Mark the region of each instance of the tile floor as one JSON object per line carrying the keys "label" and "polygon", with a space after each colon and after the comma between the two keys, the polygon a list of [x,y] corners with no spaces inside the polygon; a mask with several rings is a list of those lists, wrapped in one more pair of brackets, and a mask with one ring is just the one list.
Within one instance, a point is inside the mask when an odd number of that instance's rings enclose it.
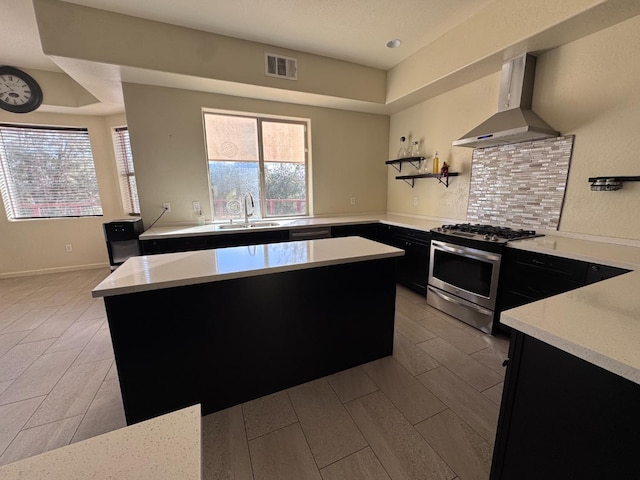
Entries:
{"label": "tile floor", "polygon": [[[501,336],[488,336],[426,305],[425,298],[399,286],[396,301],[396,329],[394,355],[203,417],[203,479],[285,480],[430,479],[462,480],[488,479],[504,374],[501,363],[506,358],[508,339]],[[107,268],[0,280],[0,465],[126,426],[103,302],[90,296],[91,289],[109,273]]]}

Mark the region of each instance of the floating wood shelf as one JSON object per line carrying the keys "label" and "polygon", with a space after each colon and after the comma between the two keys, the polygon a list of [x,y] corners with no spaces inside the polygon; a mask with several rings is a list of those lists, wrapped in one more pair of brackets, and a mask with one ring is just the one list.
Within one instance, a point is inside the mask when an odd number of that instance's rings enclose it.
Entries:
{"label": "floating wood shelf", "polygon": [[459,176],[459,172],[450,172],[446,175],[429,173],[430,174],[420,174],[400,176],[396,176],[395,178],[404,181],[409,184],[413,189],[414,183],[416,178],[435,178],[446,187],[448,188],[449,184],[449,177]]}
{"label": "floating wood shelf", "polygon": [[[416,174],[395,176],[396,179],[405,181],[407,183],[413,188],[415,183],[415,178],[437,178],[437,180],[448,188],[449,184],[449,177],[457,176],[460,174],[456,172],[448,172],[447,174],[433,173]],[[405,163],[409,163],[417,169],[419,170],[423,161],[425,160],[425,157],[409,157],[386,161],[385,163],[394,167],[399,172],[401,172],[402,164]]]}
{"label": "floating wood shelf", "polygon": [[409,163],[417,169],[420,169],[421,162],[425,160],[425,157],[409,157],[405,158],[397,159],[393,160],[389,160],[384,163],[391,165],[399,172],[401,172],[402,164],[405,163]]}

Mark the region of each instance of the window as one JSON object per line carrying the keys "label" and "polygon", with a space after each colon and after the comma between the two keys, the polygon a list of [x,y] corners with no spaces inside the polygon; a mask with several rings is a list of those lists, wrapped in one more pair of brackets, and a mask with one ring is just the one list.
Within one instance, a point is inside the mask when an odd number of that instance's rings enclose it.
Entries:
{"label": "window", "polygon": [[84,128],[70,128],[0,124],[0,189],[8,220],[20,219],[95,216],[103,215],[88,131]]}
{"label": "window", "polygon": [[[308,214],[307,189],[307,123],[303,121],[230,115],[204,112],[205,134],[209,168],[209,177],[213,200],[213,220],[226,220],[244,218],[245,202],[253,218],[296,216]],[[254,199],[254,209],[250,207],[249,192]]]}
{"label": "window", "polygon": [[133,161],[130,144],[128,127],[118,127],[113,130],[113,138],[116,161],[119,178],[121,196],[124,209],[130,215],[140,216],[140,208],[134,169]]}

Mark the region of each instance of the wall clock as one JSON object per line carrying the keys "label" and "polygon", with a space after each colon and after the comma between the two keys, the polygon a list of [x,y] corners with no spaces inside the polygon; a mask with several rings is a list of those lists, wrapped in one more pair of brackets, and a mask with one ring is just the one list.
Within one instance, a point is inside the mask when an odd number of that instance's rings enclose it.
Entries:
{"label": "wall clock", "polygon": [[35,110],[41,105],[43,97],[41,88],[37,82],[28,74],[14,67],[8,66],[0,66],[0,108],[13,113],[27,113]]}

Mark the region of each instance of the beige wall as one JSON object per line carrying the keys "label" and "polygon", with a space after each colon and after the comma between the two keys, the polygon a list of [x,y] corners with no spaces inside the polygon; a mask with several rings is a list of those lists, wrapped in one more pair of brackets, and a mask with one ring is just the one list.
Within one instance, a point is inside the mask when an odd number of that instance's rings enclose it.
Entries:
{"label": "beige wall", "polygon": [[[1,200],[0,227],[0,278],[8,276],[69,270],[94,266],[108,266],[108,257],[102,229],[103,222],[124,216],[119,196],[110,129],[110,125],[120,125],[126,123],[124,116],[100,117],[38,113],[37,112],[19,115],[0,111],[0,122],[82,127],[88,127],[104,216],[97,217],[8,221]],[[73,249],[71,253],[65,253],[65,244],[71,244]]]}
{"label": "beige wall", "polygon": [[[192,222],[191,201],[200,199],[210,220],[201,111],[202,107],[305,118],[311,120],[314,215],[328,215],[388,211],[465,221],[472,149],[451,148],[451,142],[497,111],[499,73],[494,73],[407,108],[391,117],[129,83],[123,86],[145,225],[156,219],[162,202],[171,201],[173,212],[161,220],[165,223]],[[628,183],[618,192],[591,192],[587,180],[592,175],[640,175],[639,153],[640,97],[637,81],[640,75],[640,16],[538,56],[534,109],[562,134],[576,135],[566,198],[560,225],[562,231],[640,240],[637,210],[640,205],[640,183]],[[38,113],[15,115],[0,111],[0,121],[58,125],[85,126],[89,128],[105,215],[101,218],[7,222],[5,214],[0,214],[0,276],[108,264],[101,223],[122,216],[109,127],[126,123],[123,115],[108,117]],[[87,38],[86,44],[52,21],[41,29],[49,52],[97,61],[112,61],[228,80],[232,77],[216,77],[221,70],[202,72],[200,57],[181,58],[179,65],[169,62],[170,55],[158,54],[153,42],[146,42],[141,50],[102,48],[116,30],[96,36],[101,18],[83,10],[75,24]],[[300,68],[326,73],[302,79],[303,90],[337,96],[353,96],[378,102],[386,73],[300,54]],[[452,179],[448,189],[433,179],[417,179],[414,188],[394,178],[398,173],[383,161],[396,156],[400,135],[420,139],[428,157],[438,150],[441,161],[446,160],[461,175]],[[196,32],[126,20],[116,31],[126,36],[135,35],[139,28],[168,28],[191,46],[214,37]],[[63,2],[37,0],[38,14],[52,7],[54,17],[69,9],[83,8]],[[271,86],[258,67],[236,80]],[[238,49],[250,48],[249,58],[257,58],[265,46],[240,43]],[[330,85],[329,76],[349,80]],[[461,79],[449,75],[450,89]],[[66,243],[74,245],[72,254],[63,252]],[[45,85],[45,95],[53,93],[53,84]],[[437,90],[447,87],[447,79],[437,83]],[[593,4],[592,0],[576,0],[575,4]],[[398,72],[390,72],[390,82],[396,81]],[[415,78],[418,86],[430,78]],[[357,199],[355,207],[350,205],[352,195]],[[144,59],[162,64],[146,65]],[[39,15],[40,24],[47,15]],[[117,23],[118,16],[109,19]]]}
{"label": "beige wall", "polygon": [[[49,55],[86,60],[103,64],[129,66],[156,72],[170,72],[204,79],[225,81],[353,99],[383,104],[385,99],[386,71],[325,57],[228,37],[207,32],[52,0],[35,0],[34,4],[43,51]],[[298,80],[294,82],[266,76],[264,72],[265,52],[295,57],[298,61]]]}
{"label": "beige wall", "polygon": [[[594,176],[619,175],[640,176],[640,136],[637,129],[640,124],[640,90],[637,85],[640,74],[640,63],[634,60],[640,57],[640,17],[635,17],[620,24],[538,56],[533,107],[538,114],[563,134],[576,136],[564,206],[560,226],[560,231],[640,240],[640,224],[637,220],[640,203],[640,183],[626,182],[622,190],[614,192],[591,192],[587,178]],[[409,134],[426,140],[426,153],[431,156],[434,150],[439,150],[441,160],[451,161],[452,170],[462,172],[461,176],[451,179],[451,185],[447,190],[434,179],[416,180],[415,188],[393,178],[397,172],[388,166],[388,211],[465,220],[472,149],[451,146],[451,142],[497,111],[497,99],[500,77],[499,72],[424,102],[391,116],[389,156],[395,159],[399,136]],[[414,197],[419,197],[419,206],[413,206]]]}
{"label": "beige wall", "polygon": [[[211,221],[211,213],[202,114],[202,108],[216,109],[309,119],[311,126],[312,197],[313,215],[351,214],[369,212],[383,212],[386,208],[387,187],[384,163],[388,146],[389,116],[368,114],[250,99],[160,87],[131,84],[124,84],[125,101],[143,220],[146,228],[162,213],[162,202],[170,202],[172,211],[161,218],[156,225],[194,222],[195,218],[191,208],[191,201],[200,201],[207,221]],[[350,196],[356,196],[356,206],[350,206]]]}

